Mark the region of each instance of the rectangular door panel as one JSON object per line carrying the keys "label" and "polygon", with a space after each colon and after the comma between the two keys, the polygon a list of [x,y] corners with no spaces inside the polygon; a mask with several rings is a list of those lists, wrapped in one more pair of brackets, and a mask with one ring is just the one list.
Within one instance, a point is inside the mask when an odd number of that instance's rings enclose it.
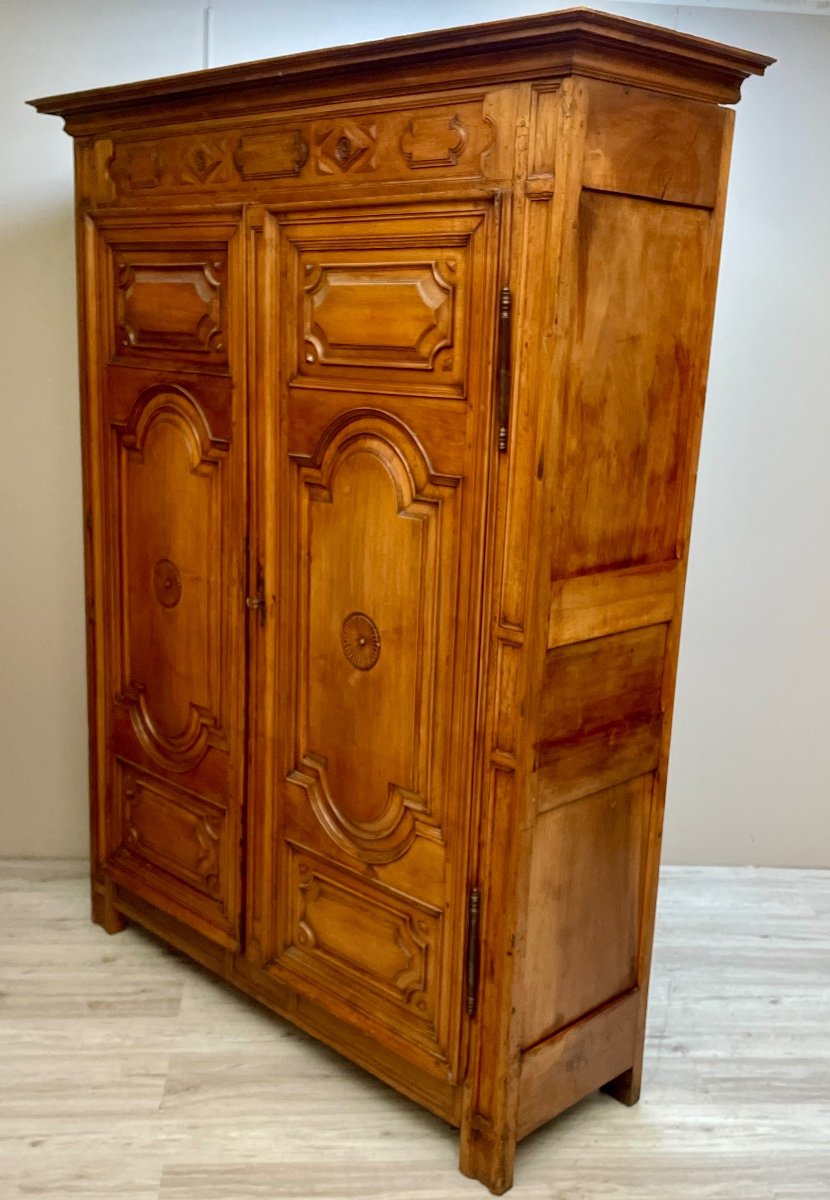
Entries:
{"label": "rectangular door panel", "polygon": [[[491,204],[434,205],[404,214],[392,209],[275,217],[263,227],[257,264],[279,280],[282,327],[271,329],[280,389],[276,418],[262,441],[279,449],[260,470],[262,492],[279,515],[264,533],[266,577],[273,574],[277,631],[259,641],[264,680],[273,680],[277,769],[265,781],[263,845],[276,845],[270,870],[258,863],[261,958],[271,972],[444,1080],[457,1078],[464,968],[472,741],[487,439],[492,429],[487,354],[495,317],[496,220]],[[312,362],[301,365],[310,323],[309,280],[320,300]]]}
{"label": "rectangular door panel", "polygon": [[295,334],[287,343],[289,377],[293,386],[376,393],[385,392],[463,399],[468,377],[472,308],[471,289],[476,268],[472,246],[481,215],[457,214],[440,217],[397,217],[389,213],[382,220],[353,218],[333,235],[333,226],[317,222],[299,222],[283,245],[283,269]]}

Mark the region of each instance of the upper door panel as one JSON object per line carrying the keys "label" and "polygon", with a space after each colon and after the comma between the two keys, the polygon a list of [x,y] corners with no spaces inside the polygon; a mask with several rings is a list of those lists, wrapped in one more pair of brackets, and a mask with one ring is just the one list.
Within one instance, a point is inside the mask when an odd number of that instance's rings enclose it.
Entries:
{"label": "upper door panel", "polygon": [[381,227],[376,220],[352,220],[337,227],[319,223],[293,227],[288,245],[289,260],[286,264],[296,321],[289,365],[292,385],[376,393],[395,392],[463,399],[469,361],[471,242],[480,217],[470,216],[385,219]]}

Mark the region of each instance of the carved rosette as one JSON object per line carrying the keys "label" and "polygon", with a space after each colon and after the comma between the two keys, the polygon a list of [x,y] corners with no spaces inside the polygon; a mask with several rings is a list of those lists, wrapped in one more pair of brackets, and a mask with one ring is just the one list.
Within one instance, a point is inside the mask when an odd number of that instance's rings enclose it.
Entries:
{"label": "carved rosette", "polygon": [[344,653],[348,661],[358,670],[367,671],[374,667],[380,657],[381,645],[380,634],[374,622],[363,612],[353,612],[346,617],[343,623],[341,638]]}
{"label": "carved rosette", "polygon": [[175,564],[167,559],[161,559],[156,564],[153,570],[153,590],[158,603],[164,607],[171,608],[175,607],[181,598],[182,588],[181,574]]}

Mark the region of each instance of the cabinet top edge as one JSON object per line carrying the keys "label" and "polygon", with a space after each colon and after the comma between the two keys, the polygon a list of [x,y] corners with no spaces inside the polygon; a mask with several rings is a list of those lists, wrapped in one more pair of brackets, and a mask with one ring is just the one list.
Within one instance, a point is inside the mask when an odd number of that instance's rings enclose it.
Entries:
{"label": "cabinet top edge", "polygon": [[[751,74],[761,75],[776,59],[650,24],[581,7],[555,12],[365,42],[124,84],[39,98],[27,102],[42,113],[65,117],[69,133],[84,133],[113,119],[142,117],[163,106],[184,109],[197,105],[204,114],[232,99],[236,108],[255,105],[265,91],[277,103],[312,94],[311,89],[335,85],[344,99],[361,92],[370,84],[375,95],[437,80],[449,86],[580,72],[631,82],[718,102],[737,102],[742,82]],[[691,91],[682,85],[685,77],[694,80]]]}

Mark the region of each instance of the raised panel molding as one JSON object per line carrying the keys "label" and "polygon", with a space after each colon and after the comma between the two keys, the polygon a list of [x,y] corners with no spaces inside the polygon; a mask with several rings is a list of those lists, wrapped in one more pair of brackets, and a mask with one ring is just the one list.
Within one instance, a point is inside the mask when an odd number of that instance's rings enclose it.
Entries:
{"label": "raised panel molding", "polygon": [[266,133],[245,135],[240,138],[234,156],[234,161],[241,177],[245,180],[293,177],[299,175],[308,157],[308,144],[301,131],[296,129],[284,129]]}
{"label": "raised panel molding", "polygon": [[234,932],[233,905],[235,857],[227,808],[171,781],[164,780],[119,758],[113,763],[113,803],[112,847],[105,866],[115,880],[142,894],[147,893],[156,904],[160,895],[189,912],[197,914],[212,936],[225,940]]}
{"label": "raised panel molding", "polygon": [[[428,1013],[428,961],[435,935],[436,918],[408,910],[376,890],[371,896],[363,889],[348,886],[327,876],[320,867],[300,860],[297,868],[298,890],[295,929],[295,944],[304,951],[318,955],[363,981],[368,977],[371,985],[422,1014]],[[356,936],[361,926],[367,937]]]}
{"label": "raised panel molding", "polygon": [[374,394],[398,394],[463,400],[470,387],[470,340],[472,321],[478,321],[487,215],[480,202],[461,203],[452,211],[420,214],[387,212],[365,217],[333,213],[293,214],[279,220],[281,249],[286,261],[282,293],[296,332],[289,359],[290,387]]}
{"label": "raised panel molding", "polygon": [[204,356],[226,362],[222,291],[226,260],[225,254],[217,252],[210,260],[176,259],[174,251],[166,250],[153,262],[154,251],[119,251],[115,253],[116,283],[115,292],[116,354],[147,351]]}
{"label": "raised panel molding", "polygon": [[456,261],[451,258],[438,262],[405,262],[337,264],[305,262],[304,339],[307,363],[432,371],[439,351],[453,345]]}
{"label": "raised panel molding", "polygon": [[226,745],[219,710],[221,693],[222,566],[210,558],[222,548],[218,528],[221,513],[226,444],[212,439],[203,411],[190,393],[173,385],[154,385],[139,396],[126,427],[115,427],[119,447],[118,534],[122,595],[120,630],[121,682],[116,701],[127,707],[136,736],[145,752],[163,767],[176,772],[191,770],[203,757],[209,745]]}
{"label": "raised panel molding", "polygon": [[468,141],[467,131],[457,116],[433,115],[411,119],[401,138],[401,150],[411,169],[423,169],[456,166],[464,152]]}
{"label": "raised panel molding", "polygon": [[[298,564],[301,576],[298,622],[300,675],[297,762],[287,778],[306,790],[320,825],[339,846],[366,863],[388,863],[404,855],[417,833],[436,837],[436,815],[430,793],[434,692],[438,651],[442,529],[459,480],[434,474],[408,429],[389,415],[359,409],[336,421],[322,437],[313,465],[297,460],[300,520]],[[343,624],[369,608],[382,649],[369,671],[343,654]],[[372,713],[395,711],[398,728],[380,744],[374,740]],[[318,577],[312,590],[309,563],[327,560],[325,583]],[[399,581],[393,611],[390,571]],[[342,612],[330,628],[327,612]],[[357,585],[353,563],[363,559]]]}
{"label": "raised panel molding", "polygon": [[116,149],[108,164],[108,174],[120,190],[144,190],[158,187],[165,172],[165,159],[156,142],[124,144]]}
{"label": "raised panel molding", "polygon": [[186,798],[184,793],[175,791],[157,781],[139,778],[131,770],[125,770],[123,787],[124,807],[124,844],[131,854],[139,855],[215,897],[221,894],[219,844],[225,812],[217,806],[215,812],[195,797]]}

